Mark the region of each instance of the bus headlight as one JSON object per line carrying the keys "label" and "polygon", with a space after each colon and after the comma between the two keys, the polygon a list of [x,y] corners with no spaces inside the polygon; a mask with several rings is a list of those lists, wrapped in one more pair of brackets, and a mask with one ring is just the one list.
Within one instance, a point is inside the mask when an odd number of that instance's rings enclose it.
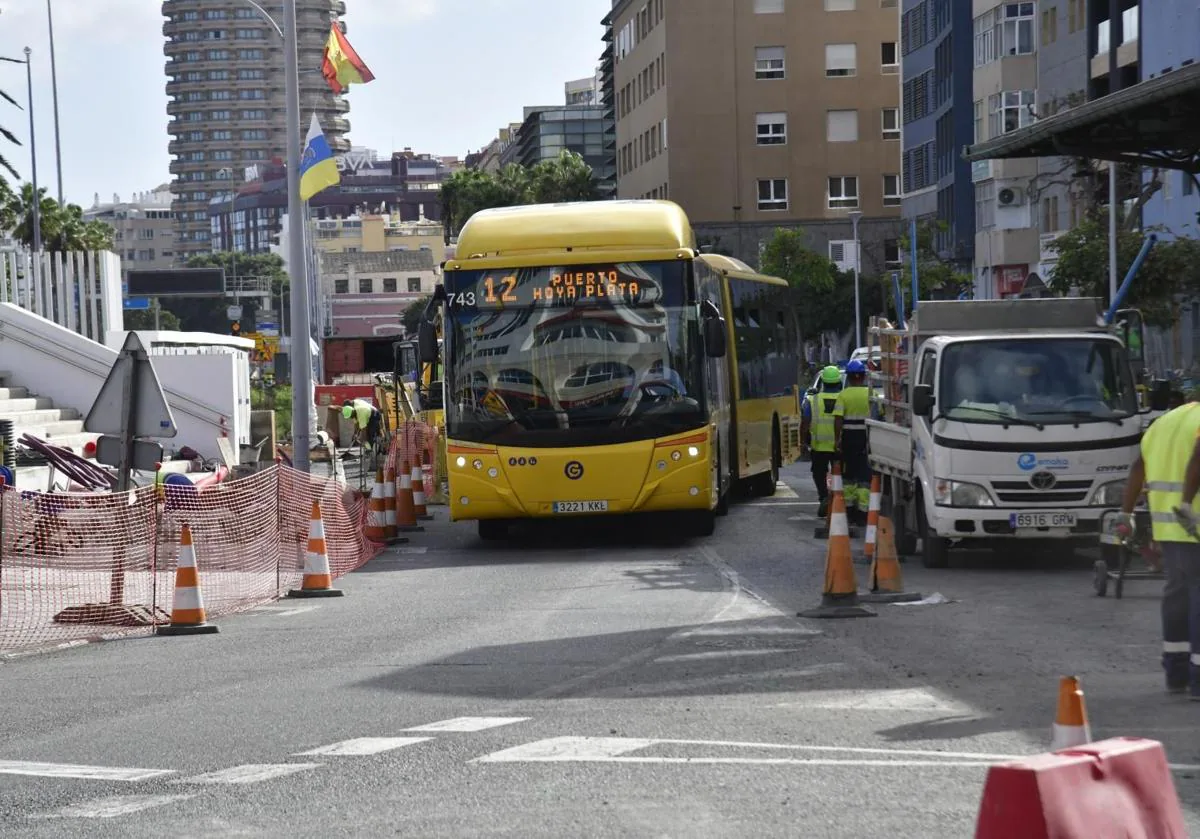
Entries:
{"label": "bus headlight", "polygon": [[661,470],[665,470],[667,465],[665,460],[659,460],[656,465],[657,469]]}
{"label": "bus headlight", "polygon": [[1119,506],[1122,502],[1126,486],[1126,481],[1122,480],[1107,483],[1100,486],[1095,493],[1091,502],[1093,506]]}
{"label": "bus headlight", "polygon": [[475,470],[480,470],[483,468],[483,462],[479,459],[475,459],[472,464]]}
{"label": "bus headlight", "polygon": [[456,460],[456,465],[461,468],[465,466],[467,461],[465,457],[459,456]]}
{"label": "bus headlight", "polygon": [[674,461],[679,461],[682,456],[680,451],[674,450],[671,454],[671,459]]}
{"label": "bus headlight", "polygon": [[693,445],[688,448],[688,455],[693,458],[699,456],[699,449]]}
{"label": "bus headlight", "polygon": [[989,507],[994,506],[994,502],[985,488],[977,484],[938,479],[934,483],[935,503],[940,506],[965,507]]}
{"label": "bus headlight", "polygon": [[494,479],[498,476],[498,470],[495,466],[488,469],[488,476]]}

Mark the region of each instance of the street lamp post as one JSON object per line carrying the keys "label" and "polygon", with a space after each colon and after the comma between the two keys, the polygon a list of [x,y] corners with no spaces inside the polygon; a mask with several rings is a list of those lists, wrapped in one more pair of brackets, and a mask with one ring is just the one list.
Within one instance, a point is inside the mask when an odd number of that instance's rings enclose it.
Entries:
{"label": "street lamp post", "polygon": [[32,199],[31,205],[32,219],[32,249],[35,254],[39,253],[42,249],[40,209],[40,197],[38,185],[34,111],[31,60],[32,51],[30,47],[24,47],[25,60],[26,58],[30,141]]}
{"label": "street lamp post", "polygon": [[862,346],[860,293],[860,247],[858,227],[859,221],[863,214],[861,211],[853,211],[848,214],[852,223],[854,255],[854,292],[855,314],[855,348]]}
{"label": "street lamp post", "polygon": [[55,45],[52,10],[52,0],[47,0],[47,13],[49,36],[50,62],[51,64],[55,143],[57,182],[57,198],[60,206],[64,205],[62,162],[60,135],[58,92],[57,82]]}

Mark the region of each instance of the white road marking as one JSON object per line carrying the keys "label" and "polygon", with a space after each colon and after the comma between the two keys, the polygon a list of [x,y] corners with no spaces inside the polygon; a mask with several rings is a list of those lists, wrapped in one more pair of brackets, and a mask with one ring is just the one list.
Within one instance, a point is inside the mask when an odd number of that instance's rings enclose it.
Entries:
{"label": "white road marking", "polygon": [[396,553],[402,554],[417,555],[427,554],[428,546],[400,546],[393,549]]}
{"label": "white road marking", "polygon": [[269,605],[259,607],[251,611],[251,614],[260,613],[276,617],[291,616],[308,612],[321,608],[319,605],[304,605],[300,606],[290,605]]}
{"label": "white road marking", "polygon": [[[723,763],[809,763],[815,765],[846,763],[845,759],[823,759],[711,757],[672,757],[628,756],[633,752],[657,745],[687,745],[742,749],[783,750],[887,756],[897,758],[926,758],[943,761],[955,761],[957,765],[986,765],[991,762],[1019,760],[1020,756],[939,751],[738,742],[734,741],[717,741],[566,736],[538,741],[486,755],[471,762],[594,762]],[[875,758],[868,765],[890,765],[898,761]],[[931,761],[908,761],[920,765]]]}
{"label": "white road marking", "polygon": [[114,818],[193,798],[195,794],[180,794],[176,795],[138,795],[109,797],[67,806],[53,813],[37,816],[37,818]]}
{"label": "white road marking", "polygon": [[165,775],[174,774],[174,770],[110,767],[18,761],[0,761],[0,774],[115,781],[134,782],[147,780]]}
{"label": "white road marking", "polygon": [[310,763],[295,763],[293,764],[247,764],[187,778],[171,781],[176,784],[251,784],[286,776],[307,770],[321,767],[324,764]]}
{"label": "white road marking", "polygon": [[475,732],[526,721],[531,718],[525,717],[460,717],[404,729],[402,730],[410,732],[435,732],[458,733]]}
{"label": "white road marking", "polygon": [[779,704],[775,707],[791,707],[830,710],[878,711],[928,711],[972,713],[972,709],[967,706],[938,696],[928,690],[915,688],[911,689],[887,689],[875,690],[819,691]]}
{"label": "white road marking", "polygon": [[759,507],[782,507],[805,506],[816,506],[818,502],[796,501],[759,501],[755,502],[744,502],[738,506]]}
{"label": "white road marking", "polygon": [[795,491],[789,486],[785,482],[779,481],[776,486],[776,490],[775,497],[780,498],[790,498],[794,499],[799,497]]}
{"label": "white road marking", "polygon": [[721,650],[662,656],[653,660],[658,663],[668,663],[675,662],[696,661],[721,658],[777,655],[800,652],[800,648],[792,647],[785,648],[739,649]]}
{"label": "white road marking", "polygon": [[314,756],[318,755],[339,756],[355,756],[372,755],[427,741],[433,738],[423,737],[367,737],[347,740],[295,754],[294,756]]}

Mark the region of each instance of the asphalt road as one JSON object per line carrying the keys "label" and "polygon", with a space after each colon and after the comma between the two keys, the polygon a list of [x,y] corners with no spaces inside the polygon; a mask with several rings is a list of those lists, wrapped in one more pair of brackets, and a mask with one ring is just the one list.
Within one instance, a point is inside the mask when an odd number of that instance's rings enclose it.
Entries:
{"label": "asphalt road", "polygon": [[1131,583],[1123,601],[1093,595],[1088,557],[983,554],[936,573],[906,562],[906,588],[948,598],[942,605],[880,606],[876,618],[844,621],[797,620],[795,613],[818,603],[825,545],[811,538],[815,506],[802,465],[775,498],[736,505],[711,539],[677,543],[647,522],[537,529],[500,548],[476,541],[474,527],[439,521],[339,583],[346,598],[281,602],[222,621],[220,635],[110,642],[0,663],[0,836],[48,837],[612,836],[960,837],[972,835],[988,763],[1047,749],[1060,674],[1081,676],[1095,736],[1144,735],[1165,743],[1191,830],[1200,835],[1199,705],[1164,694],[1158,660],[1158,583]]}

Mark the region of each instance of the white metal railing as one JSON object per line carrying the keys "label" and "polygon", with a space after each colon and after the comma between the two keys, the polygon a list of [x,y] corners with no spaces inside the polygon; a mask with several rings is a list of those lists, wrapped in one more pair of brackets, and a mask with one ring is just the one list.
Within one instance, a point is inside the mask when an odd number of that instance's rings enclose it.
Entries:
{"label": "white metal railing", "polygon": [[103,345],[107,332],[124,330],[123,299],[120,258],[112,252],[33,252],[20,250],[0,252],[0,303],[11,303]]}

